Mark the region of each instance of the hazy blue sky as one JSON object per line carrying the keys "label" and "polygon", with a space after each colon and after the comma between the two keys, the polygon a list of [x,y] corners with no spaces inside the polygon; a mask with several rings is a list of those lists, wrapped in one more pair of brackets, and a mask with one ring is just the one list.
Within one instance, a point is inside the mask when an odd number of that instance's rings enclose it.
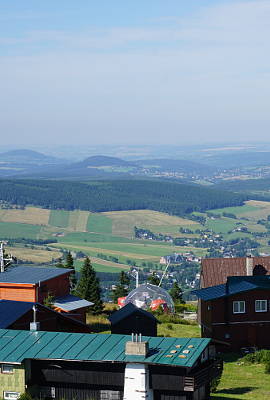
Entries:
{"label": "hazy blue sky", "polygon": [[270,100],[270,0],[76,0],[0,0],[0,121],[1,143],[18,145],[61,144],[115,144],[119,143],[132,144],[170,144],[235,141],[269,140]]}

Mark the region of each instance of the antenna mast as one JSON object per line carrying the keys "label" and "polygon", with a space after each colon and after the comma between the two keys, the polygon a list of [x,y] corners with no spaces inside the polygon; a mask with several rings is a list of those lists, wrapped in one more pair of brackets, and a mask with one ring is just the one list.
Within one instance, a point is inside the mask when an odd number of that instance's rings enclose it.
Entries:
{"label": "antenna mast", "polygon": [[136,288],[140,287],[139,286],[139,270],[137,269],[133,269],[130,273],[131,276],[136,279]]}
{"label": "antenna mast", "polygon": [[5,268],[11,264],[13,260],[13,257],[10,255],[5,256],[4,251],[4,246],[8,243],[5,241],[0,241],[0,273],[1,273],[5,272]]}
{"label": "antenna mast", "polygon": [[170,264],[170,259],[167,263],[166,267],[162,276],[159,283],[158,287],[160,287],[165,276],[167,272],[168,268]]}

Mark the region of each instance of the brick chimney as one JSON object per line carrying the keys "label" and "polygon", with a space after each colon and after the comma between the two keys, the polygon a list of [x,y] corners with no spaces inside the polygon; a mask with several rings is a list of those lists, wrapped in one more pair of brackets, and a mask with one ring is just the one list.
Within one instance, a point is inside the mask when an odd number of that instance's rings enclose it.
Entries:
{"label": "brick chimney", "polygon": [[248,276],[252,276],[253,274],[253,260],[252,256],[247,256],[246,259],[246,275]]}

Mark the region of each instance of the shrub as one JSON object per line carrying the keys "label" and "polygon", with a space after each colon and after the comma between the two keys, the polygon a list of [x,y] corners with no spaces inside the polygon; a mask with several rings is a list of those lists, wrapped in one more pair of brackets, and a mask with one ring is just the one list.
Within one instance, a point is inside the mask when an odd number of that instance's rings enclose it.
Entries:
{"label": "shrub", "polygon": [[170,323],[188,325],[196,325],[196,322],[187,320],[184,319],[175,314],[167,314],[157,315],[155,312],[154,314],[161,323]]}
{"label": "shrub", "polygon": [[243,357],[243,361],[247,363],[270,363],[270,350],[267,350],[264,349],[248,354]]}
{"label": "shrub", "polygon": [[211,393],[215,393],[216,392],[221,379],[221,375],[217,377],[212,380],[210,384],[210,391]]}
{"label": "shrub", "polygon": [[172,324],[167,324],[167,329],[172,330],[173,328]]}
{"label": "shrub", "polygon": [[32,400],[32,396],[28,393],[25,392],[21,394],[18,400]]}
{"label": "shrub", "polygon": [[266,374],[270,374],[270,361],[268,360],[265,364],[265,372]]}

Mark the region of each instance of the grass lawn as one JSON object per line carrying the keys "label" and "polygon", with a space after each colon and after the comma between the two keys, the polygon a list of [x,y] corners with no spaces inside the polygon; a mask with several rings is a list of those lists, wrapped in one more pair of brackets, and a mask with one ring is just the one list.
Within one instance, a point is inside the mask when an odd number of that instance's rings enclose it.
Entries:
{"label": "grass lawn", "polygon": [[168,323],[161,323],[163,324],[158,324],[158,335],[160,336],[173,337],[197,337],[197,338],[201,337],[200,330],[199,326],[195,324],[193,325],[176,324]]}
{"label": "grass lawn", "polygon": [[41,226],[37,225],[25,224],[21,223],[5,222],[0,222],[0,228],[1,238],[19,238],[23,237],[32,239],[36,239],[38,236],[40,232]]}
{"label": "grass lawn", "polygon": [[51,210],[49,220],[49,225],[58,227],[63,228],[64,228],[68,227],[69,223],[69,211],[61,210]]}
{"label": "grass lawn", "polygon": [[87,231],[90,232],[103,233],[108,234],[112,234],[112,220],[104,215],[100,214],[90,214],[88,218],[87,227]]}
{"label": "grass lawn", "polygon": [[236,355],[231,354],[224,357],[224,368],[221,380],[216,393],[211,394],[211,399],[230,399],[237,400],[235,399],[250,400],[270,400],[270,375],[264,373],[265,365],[259,364],[243,365]]}

